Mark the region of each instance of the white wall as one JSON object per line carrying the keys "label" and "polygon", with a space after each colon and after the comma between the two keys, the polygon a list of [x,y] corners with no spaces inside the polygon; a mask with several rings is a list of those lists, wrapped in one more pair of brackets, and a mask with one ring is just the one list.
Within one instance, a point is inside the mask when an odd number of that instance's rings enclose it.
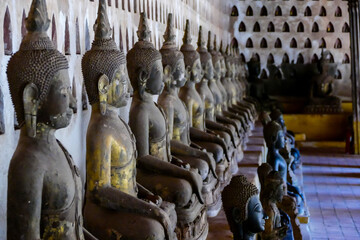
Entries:
{"label": "white wall", "polygon": [[[94,37],[92,26],[96,18],[98,1],[93,2],[89,0],[52,0],[47,2],[49,18],[54,14],[56,22],[58,50],[64,53],[65,26],[65,20],[68,16],[71,48],[71,55],[66,56],[70,64],[69,75],[71,80],[75,77],[78,106],[78,113],[74,115],[70,126],[57,132],[57,136],[69,151],[82,172],[83,181],[85,176],[85,137],[91,109],[82,112],[81,97],[82,88],[81,59],[85,51],[85,25],[87,20],[90,33],[90,43]],[[7,176],[9,163],[18,141],[19,131],[14,131],[14,111],[11,100],[6,75],[6,69],[10,56],[4,56],[3,28],[5,11],[9,8],[11,19],[13,53],[17,51],[21,42],[21,26],[23,9],[27,16],[32,0],[0,0],[0,87],[4,95],[4,108],[6,133],[0,136],[0,239],[6,239],[6,220]],[[211,0],[147,0],[146,5],[149,1],[151,7],[150,22],[157,48],[161,42],[166,25],[155,21],[155,3],[162,6],[161,12],[159,8],[157,13],[163,15],[162,19],[167,19],[166,14],[172,12],[178,20],[178,44],[181,44],[186,18],[191,19],[193,39],[193,44],[196,44],[198,26],[202,24],[206,34],[209,29],[218,36],[218,41],[222,39],[227,42],[231,39],[229,31],[229,15],[231,7],[226,1]],[[127,0],[111,0],[112,5],[108,10],[110,22],[114,27],[114,37],[116,42],[120,44],[120,25],[122,32],[122,42],[126,53],[126,28],[129,33],[129,47],[133,45],[131,34],[136,33],[139,16],[139,9],[134,14],[133,0],[131,0],[131,12],[128,11]],[[76,34],[75,23],[77,17],[79,19],[81,51],[82,55],[76,55]],[[128,108],[121,111],[123,117],[128,118]],[[143,0],[136,0],[138,9],[139,3],[143,12]],[[117,9],[114,1],[119,1]],[[125,5],[125,10],[122,9],[122,1]],[[51,25],[48,32],[51,36]],[[138,37],[134,36],[136,42]]]}

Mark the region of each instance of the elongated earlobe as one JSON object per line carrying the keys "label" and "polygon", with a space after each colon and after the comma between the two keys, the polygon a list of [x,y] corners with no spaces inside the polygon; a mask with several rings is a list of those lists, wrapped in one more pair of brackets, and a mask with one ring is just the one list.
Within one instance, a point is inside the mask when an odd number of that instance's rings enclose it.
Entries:
{"label": "elongated earlobe", "polygon": [[24,106],[25,122],[26,130],[29,137],[35,137],[36,135],[37,114],[39,104],[38,95],[39,93],[38,88],[34,83],[30,83],[26,85],[26,86],[23,93],[23,102]]}
{"label": "elongated earlobe", "polygon": [[100,107],[100,111],[102,115],[106,115],[108,96],[109,81],[108,77],[104,74],[99,78],[98,85],[99,95]]}
{"label": "elongated earlobe", "polygon": [[147,80],[149,79],[148,73],[142,70],[139,74],[138,85],[139,85],[138,90],[139,88],[139,94],[141,98],[142,98],[145,92]]}

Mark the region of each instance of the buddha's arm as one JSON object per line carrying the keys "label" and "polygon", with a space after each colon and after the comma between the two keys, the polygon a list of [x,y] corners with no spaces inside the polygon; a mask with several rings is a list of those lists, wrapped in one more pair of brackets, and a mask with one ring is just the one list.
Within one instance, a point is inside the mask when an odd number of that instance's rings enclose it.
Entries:
{"label": "buddha's arm", "polygon": [[173,137],[174,120],[174,109],[172,107],[168,106],[167,107],[160,105],[160,106],[163,110],[165,113],[166,117],[166,121],[168,125],[168,130],[169,138],[172,139]]}
{"label": "buddha's arm", "polygon": [[129,125],[136,139],[136,145],[138,153],[138,156],[145,156],[150,154],[149,151],[149,120],[146,111],[142,111],[134,117],[133,118],[131,112],[130,115]]}
{"label": "buddha's arm", "polygon": [[216,166],[215,161],[211,155],[211,157],[208,155],[209,154],[198,149],[196,149],[182,143],[182,142],[175,140],[171,140],[171,152],[175,154],[186,156],[191,156],[200,158],[206,161],[207,162],[212,173],[216,176],[216,172],[215,170]]}
{"label": "buddha's arm", "polygon": [[[24,159],[22,166],[11,166],[14,164],[11,164],[8,177],[8,192],[7,215],[7,239],[11,240],[28,239],[41,240],[40,231],[40,226],[42,203],[43,177],[44,173],[40,171],[38,166],[32,166],[25,161],[30,159]],[[55,228],[54,231],[58,231]]]}
{"label": "buddha's arm", "polygon": [[202,186],[202,179],[200,175],[184,169],[177,166],[161,160],[157,158],[150,155],[149,155],[138,158],[137,165],[139,168],[144,169],[151,172],[169,176],[180,178],[187,180],[192,186],[194,193],[198,196],[200,203],[204,203],[201,192]]}
{"label": "buddha's arm", "polygon": [[206,127],[207,127],[213,130],[223,131],[229,134],[231,138],[232,142],[234,145],[235,147],[235,142],[234,138],[235,138],[232,131],[227,127],[223,125],[213,121],[209,120],[205,120],[206,122]]}
{"label": "buddha's arm", "polygon": [[204,132],[196,128],[192,127],[191,126],[190,131],[191,139],[200,141],[213,142],[220,145],[223,149],[226,155],[227,158],[228,156],[227,146],[225,142],[222,138],[218,137],[215,135]]}
{"label": "buddha's arm", "polygon": [[234,126],[237,133],[239,134],[240,130],[238,127],[237,123],[233,120],[227,117],[222,116],[218,115],[216,115],[216,120],[223,123],[228,124],[230,124]]}

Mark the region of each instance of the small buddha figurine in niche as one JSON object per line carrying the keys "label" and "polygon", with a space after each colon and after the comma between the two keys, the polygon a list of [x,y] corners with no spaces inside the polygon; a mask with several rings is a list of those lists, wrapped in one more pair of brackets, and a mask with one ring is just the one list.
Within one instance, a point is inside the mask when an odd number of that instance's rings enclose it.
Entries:
{"label": "small buddha figurine in niche", "polygon": [[202,186],[202,179],[198,172],[193,169],[188,169],[188,165],[170,155],[170,141],[168,133],[165,115],[153,100],[153,95],[161,94],[163,87],[163,73],[162,58],[160,52],[156,50],[150,40],[150,32],[145,13],[141,13],[139,27],[137,32],[139,40],[131,50],[127,53],[127,66],[131,83],[134,89],[133,101],[130,109],[129,124],[135,136],[137,149],[140,157],[152,155],[154,157],[143,162],[138,160],[137,168],[138,172],[137,177],[138,182],[151,191],[159,195],[165,200],[175,204],[178,217],[177,232],[178,238],[183,239],[200,239],[207,234],[208,228],[206,213],[206,208],[201,194]]}
{"label": "small buddha figurine in niche", "polygon": [[217,174],[222,186],[228,184],[231,172],[228,161],[231,159],[229,151],[231,151],[231,146],[225,143],[223,139],[215,135],[214,132],[208,130],[205,126],[205,105],[202,98],[196,90],[195,84],[199,82],[202,77],[202,70],[199,53],[196,51],[191,43],[192,39],[191,38],[189,19],[186,23],[185,33],[183,39],[183,44],[180,50],[184,55],[184,60],[188,78],[186,84],[179,90],[179,97],[184,103],[187,109],[189,118],[191,139],[194,143],[204,148],[209,152],[213,153],[213,155],[217,164],[216,169]]}
{"label": "small buddha figurine in niche", "polygon": [[164,67],[165,77],[165,88],[158,100],[158,104],[163,108],[166,115],[169,132],[171,151],[173,155],[187,163],[193,168],[198,169],[199,173],[202,177],[203,181],[203,187],[202,192],[204,199],[209,211],[219,211],[221,207],[220,200],[220,190],[215,170],[216,164],[213,155],[199,149],[191,147],[190,132],[188,113],[184,104],[180,99],[178,95],[178,90],[186,83],[184,58],[183,54],[177,49],[175,41],[176,36],[174,31],[172,14],[169,13],[167,27],[164,37],[165,41],[160,51],[162,55],[162,62]]}
{"label": "small buddha figurine in niche", "polygon": [[265,219],[267,219],[259,199],[259,192],[255,185],[249,182],[246,177],[242,175],[238,175],[233,177],[229,185],[225,187],[222,193],[223,206],[230,229],[232,232],[235,240],[253,240],[256,234],[265,230]]}
{"label": "small buddha figurine in niche", "polygon": [[28,239],[53,239],[80,240],[84,239],[82,220],[82,187],[79,170],[75,165],[70,155],[55,136],[56,130],[67,127],[69,124],[76,104],[70,89],[70,82],[68,74],[68,63],[65,57],[56,49],[46,33],[50,23],[45,0],[33,0],[26,22],[27,35],[23,38],[19,51],[12,56],[8,64],[7,73],[10,91],[21,131],[18,144],[10,163],[8,175],[7,222],[7,239],[11,240]]}
{"label": "small buddha figurine in niche", "polygon": [[[86,155],[87,177],[86,200],[84,210],[84,216],[85,226],[99,239],[170,239],[175,239],[176,215],[174,204],[163,202],[161,198],[148,191],[136,182],[136,173],[137,151],[134,137],[129,127],[118,115],[118,109],[127,105],[132,90],[127,73],[125,57],[112,38],[112,33],[107,14],[106,0],[100,0],[97,20],[94,26],[95,38],[91,50],[84,55],[82,62],[82,69],[86,88],[92,108],[92,112],[87,133],[87,151]],[[137,161],[146,161],[152,156],[145,156]]]}
{"label": "small buddha figurine in niche", "polygon": [[282,221],[280,211],[277,206],[278,203],[281,202],[286,191],[286,186],[280,173],[276,171],[271,171],[265,178],[264,184],[261,191],[262,201],[262,205],[265,211],[265,214],[269,217],[265,221],[265,229],[261,235],[262,239],[267,240],[280,240],[287,237],[288,226],[283,224]]}

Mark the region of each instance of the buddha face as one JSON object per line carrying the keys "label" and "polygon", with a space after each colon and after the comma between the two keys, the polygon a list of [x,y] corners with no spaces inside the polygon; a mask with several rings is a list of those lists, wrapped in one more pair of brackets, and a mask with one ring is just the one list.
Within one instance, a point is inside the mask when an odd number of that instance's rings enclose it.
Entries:
{"label": "buddha face", "polygon": [[39,107],[38,116],[38,123],[44,123],[54,129],[58,129],[66,127],[69,125],[73,112],[76,107],[76,101],[73,96],[71,92],[70,82],[67,70],[59,70],[55,75],[51,83],[48,95],[47,97]]}
{"label": "buddha face", "polygon": [[176,86],[176,87],[180,88],[180,87],[184,86],[185,82],[186,82],[185,73],[185,64],[183,59],[179,59],[176,64],[173,72],[173,76]]}
{"label": "buddha face", "polygon": [[218,61],[214,64],[213,71],[213,76],[216,80],[220,79],[221,75],[221,65],[220,61]]}
{"label": "buddha face", "polygon": [[277,138],[275,143],[275,147],[278,149],[284,148],[285,146],[285,136],[283,131],[282,130],[278,131],[277,136]]}
{"label": "buddha face", "polygon": [[149,79],[147,80],[146,87],[146,91],[151,94],[153,95],[157,95],[161,93],[164,87],[163,78],[163,68],[161,60],[156,60],[152,66],[149,75]]}
{"label": "buddha face", "polygon": [[265,230],[265,220],[266,216],[265,214],[258,196],[254,194],[250,199],[247,206],[248,210],[248,217],[246,221],[245,220],[244,225],[248,231],[252,233],[256,233],[261,232]]}
{"label": "buddha face", "polygon": [[196,59],[192,67],[191,72],[191,80],[196,83],[200,82],[200,81],[202,78],[203,72],[200,59],[198,59],[200,58]]}
{"label": "buddha face", "polygon": [[214,70],[211,58],[210,60],[206,62],[203,68],[204,70],[204,78],[208,79],[212,79],[214,76]]}
{"label": "buddha face", "polygon": [[126,66],[127,65],[123,64],[119,66],[119,67],[115,72],[112,80],[110,84],[110,89],[108,99],[108,103],[113,106],[117,108],[121,107],[126,106],[130,98],[132,91],[133,91],[130,82],[129,84],[129,79]]}

